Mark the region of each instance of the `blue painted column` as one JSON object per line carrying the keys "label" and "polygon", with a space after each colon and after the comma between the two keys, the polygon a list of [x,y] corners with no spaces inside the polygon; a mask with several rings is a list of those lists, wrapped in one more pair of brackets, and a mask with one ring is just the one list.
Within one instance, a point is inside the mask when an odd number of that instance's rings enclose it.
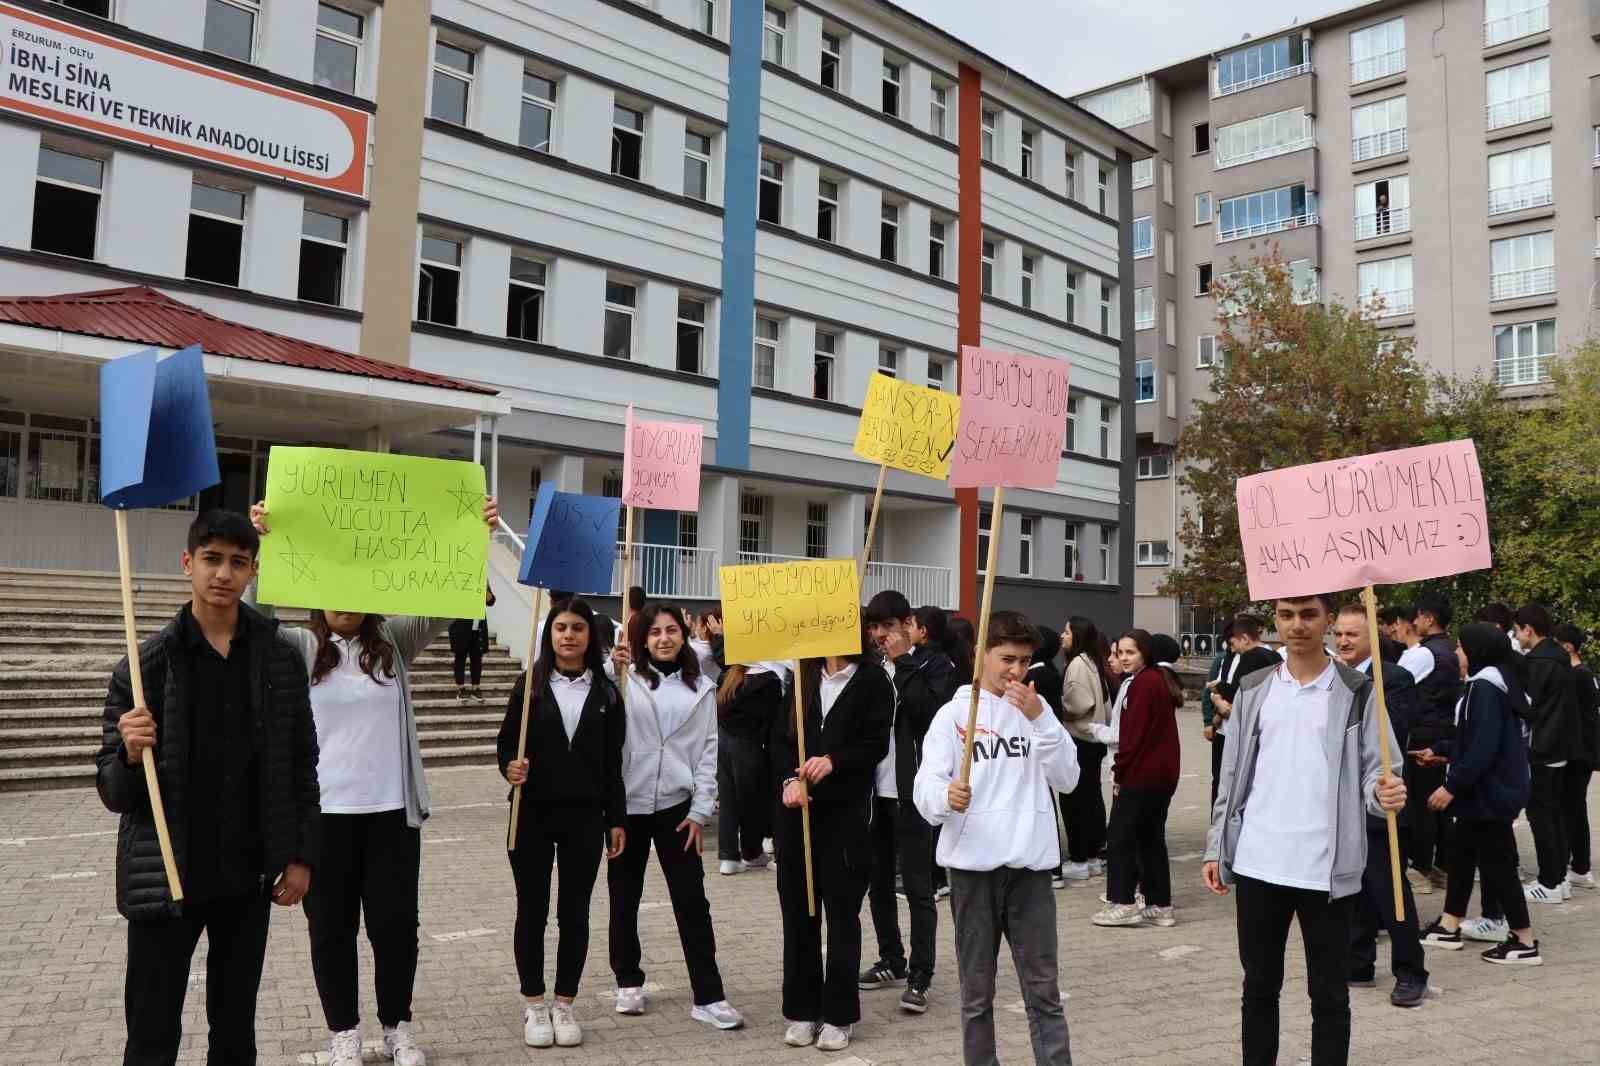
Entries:
{"label": "blue painted column", "polygon": [[717,465],[748,470],[750,430],[754,315],[754,284],[761,85],[763,5],[751,1],[731,4],[728,123],[725,139],[721,314],[719,324]]}

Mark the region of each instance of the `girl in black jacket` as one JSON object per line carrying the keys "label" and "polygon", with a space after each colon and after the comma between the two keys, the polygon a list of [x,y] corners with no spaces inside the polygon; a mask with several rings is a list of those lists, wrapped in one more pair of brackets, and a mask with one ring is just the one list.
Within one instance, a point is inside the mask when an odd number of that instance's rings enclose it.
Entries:
{"label": "girl in black jacket", "polygon": [[[718,721],[717,779],[719,808],[719,873],[734,876],[748,868],[765,867],[770,861],[762,844],[769,831],[772,802],[766,744],[774,719],[783,713],[786,671],[778,664],[732,665],[722,670],[716,698]],[[720,639],[716,647],[720,658]]]}
{"label": "girl in black jacket", "polygon": [[[626,807],[622,771],[625,720],[618,691],[604,674],[604,654],[593,609],[581,599],[555,603],[541,634],[539,655],[530,673],[534,691],[529,717],[525,758],[517,759],[526,677],[517,679],[497,741],[498,765],[509,784],[524,786],[511,861],[517,896],[514,950],[525,1005],[524,1042],[530,1047],[577,1046],[583,1037],[572,1008],[588,950],[590,903],[602,851],[612,860],[624,850]],[[545,1004],[544,935],[549,911],[552,861],[559,867],[557,917],[559,932],[553,1009]]]}
{"label": "girl in black jacket", "polygon": [[[802,662],[800,674],[806,699],[805,762],[799,761],[792,701],[774,720],[769,747],[776,791],[781,804],[773,831],[779,863],[777,879],[784,934],[782,1008],[788,1026],[784,1041],[792,1047],[815,1043],[824,1051],[842,1050],[849,1045],[851,1029],[860,1016],[859,971],[862,932],[860,914],[870,877],[872,858],[871,822],[876,765],[887,755],[894,711],[894,690],[886,672],[875,667],[875,652],[863,646],[862,654]],[[810,804],[812,856],[817,914],[808,915],[800,806]],[[828,923],[826,970],[822,950],[822,918]]]}

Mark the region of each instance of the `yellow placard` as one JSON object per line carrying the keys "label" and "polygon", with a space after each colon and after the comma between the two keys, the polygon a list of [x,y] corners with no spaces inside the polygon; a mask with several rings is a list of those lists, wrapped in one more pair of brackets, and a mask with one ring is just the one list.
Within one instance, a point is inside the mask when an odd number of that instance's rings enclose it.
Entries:
{"label": "yellow placard", "polygon": [[880,373],[871,376],[853,450],[862,457],[901,470],[941,480],[949,478],[952,452],[956,441],[960,407],[960,397],[935,389],[903,382]]}
{"label": "yellow placard", "polygon": [[488,531],[482,516],[486,491],[484,468],[472,462],[322,448],[272,447],[269,457],[266,500],[270,533],[262,539],[258,596],[262,603],[342,611],[471,619],[484,617]]}
{"label": "yellow placard", "polygon": [[720,567],[726,662],[748,664],[763,661],[860,654],[862,642],[858,575],[854,559],[823,559]]}

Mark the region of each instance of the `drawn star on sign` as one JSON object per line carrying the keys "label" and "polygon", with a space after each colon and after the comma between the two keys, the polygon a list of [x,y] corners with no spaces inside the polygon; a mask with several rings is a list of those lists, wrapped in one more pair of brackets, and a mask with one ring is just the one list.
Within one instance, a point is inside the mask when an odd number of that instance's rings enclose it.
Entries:
{"label": "drawn star on sign", "polygon": [[481,514],[485,498],[485,493],[472,490],[467,487],[465,482],[461,481],[455,489],[447,490],[447,494],[455,500],[457,505],[456,519]]}
{"label": "drawn star on sign", "polygon": [[295,578],[299,580],[315,581],[316,577],[309,565],[309,560],[315,558],[315,554],[296,551],[292,541],[287,541],[288,550],[278,554],[290,568]]}

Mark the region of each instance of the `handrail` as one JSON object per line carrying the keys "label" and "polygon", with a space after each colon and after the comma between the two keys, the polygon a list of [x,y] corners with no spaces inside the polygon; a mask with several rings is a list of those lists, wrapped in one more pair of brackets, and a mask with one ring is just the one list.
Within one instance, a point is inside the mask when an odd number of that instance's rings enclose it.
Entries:
{"label": "handrail", "polygon": [[1488,47],[1548,30],[1549,26],[1549,4],[1545,3],[1527,8],[1496,19],[1486,20],[1484,24],[1484,44]]}
{"label": "handrail", "polygon": [[1315,211],[1309,211],[1299,215],[1283,217],[1272,221],[1228,229],[1218,226],[1216,243],[1220,243],[1279,232],[1319,224],[1319,214]]}

